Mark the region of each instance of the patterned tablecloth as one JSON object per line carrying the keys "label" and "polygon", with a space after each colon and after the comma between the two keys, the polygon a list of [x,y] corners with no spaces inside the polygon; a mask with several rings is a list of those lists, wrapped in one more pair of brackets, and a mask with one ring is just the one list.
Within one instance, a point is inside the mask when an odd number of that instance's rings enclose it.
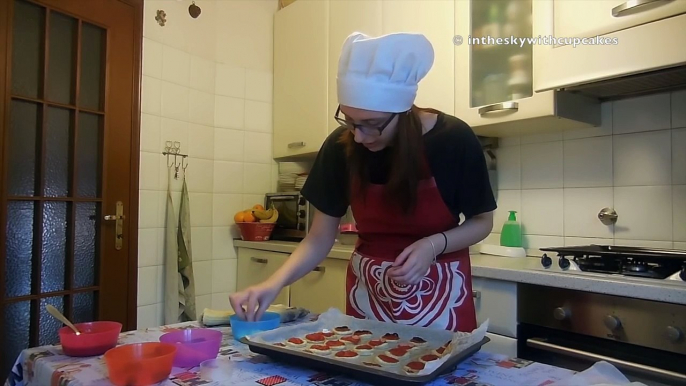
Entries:
{"label": "patterned tablecloth", "polygon": [[[318,385],[337,386],[361,386],[367,384],[338,375],[326,374],[309,369],[291,366],[276,362],[265,356],[252,353],[247,346],[235,340],[229,327],[221,327],[224,338],[217,361],[222,364],[222,375],[207,374],[199,368],[174,368],[168,380],[157,384],[162,386],[237,385],[266,386]],[[33,348],[24,350],[17,359],[5,386],[39,385],[44,386],[99,386],[112,385],[109,381],[103,357],[75,358],[66,356],[62,353],[60,345]],[[440,377],[428,385],[454,385],[473,386],[518,385],[535,386],[547,385],[573,375],[572,371],[525,360],[510,358],[482,350],[461,364],[452,374]],[[122,333],[118,344],[124,344],[158,340],[161,335],[172,330],[200,327],[197,321]]]}

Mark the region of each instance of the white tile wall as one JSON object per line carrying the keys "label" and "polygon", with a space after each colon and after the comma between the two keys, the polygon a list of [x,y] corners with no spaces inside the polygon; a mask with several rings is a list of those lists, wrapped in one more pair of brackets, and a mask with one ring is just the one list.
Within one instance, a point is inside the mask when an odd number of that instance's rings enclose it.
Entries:
{"label": "white tile wall", "polygon": [[[498,208],[496,212],[493,232],[485,242],[498,243],[501,229],[509,210],[517,210],[523,231],[523,241],[530,253],[541,254],[535,249],[546,246],[576,245],[595,243],[622,245],[686,248],[686,91],[679,91],[638,97],[602,104],[603,119],[601,127],[565,132],[503,139],[497,152],[498,162]],[[618,221],[613,227],[602,224],[596,216],[603,207],[614,208],[618,213]]]}
{"label": "white tile wall", "polygon": [[[181,142],[181,151],[189,155],[186,172],[191,210],[191,240],[198,309],[228,307],[228,294],[235,290],[236,254],[231,237],[238,237],[233,218],[234,213],[263,200],[264,194],[272,189],[278,176],[271,157],[272,127],[271,123],[273,15],[277,8],[277,0],[253,1],[221,1],[205,0],[198,4],[203,10],[198,20],[188,17],[186,2],[147,0],[145,4],[141,131],[141,157],[140,174],[138,327],[143,328],[163,324],[165,228],[167,189],[170,182],[175,213],[178,213],[184,171],[180,169],[179,180],[174,180],[166,165],[167,159],[161,153],[167,140]],[[157,9],[165,9],[168,24],[161,28],[154,19]]]}

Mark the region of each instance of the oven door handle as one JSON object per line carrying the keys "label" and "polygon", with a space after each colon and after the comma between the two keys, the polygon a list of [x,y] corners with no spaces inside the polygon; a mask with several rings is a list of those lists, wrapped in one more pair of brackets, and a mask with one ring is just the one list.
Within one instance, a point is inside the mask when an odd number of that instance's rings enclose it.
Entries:
{"label": "oven door handle", "polygon": [[296,199],[291,195],[284,195],[282,196],[269,196],[268,199],[274,201],[278,201],[293,200],[295,201]]}
{"label": "oven door handle", "polygon": [[662,380],[672,384],[686,384],[686,374],[682,374],[670,371],[636,363],[574,349],[552,344],[536,338],[526,339],[527,346],[536,349],[579,359],[594,361],[605,361],[620,369],[632,371],[644,375]]}

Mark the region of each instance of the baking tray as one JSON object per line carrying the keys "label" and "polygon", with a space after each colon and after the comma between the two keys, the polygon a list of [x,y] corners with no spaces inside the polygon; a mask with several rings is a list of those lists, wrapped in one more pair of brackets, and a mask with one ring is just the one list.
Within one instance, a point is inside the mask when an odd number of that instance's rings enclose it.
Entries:
{"label": "baking tray", "polygon": [[459,353],[451,357],[429,374],[419,375],[405,375],[378,369],[360,364],[345,362],[328,357],[276,346],[272,344],[251,341],[244,337],[240,341],[247,345],[252,352],[268,356],[278,361],[295,365],[301,367],[305,367],[342,375],[348,377],[355,378],[370,384],[382,386],[415,386],[430,382],[442,375],[448,374],[456,369],[457,365],[470,357],[480,350],[482,346],[491,340],[485,336],[481,341],[464,349]]}

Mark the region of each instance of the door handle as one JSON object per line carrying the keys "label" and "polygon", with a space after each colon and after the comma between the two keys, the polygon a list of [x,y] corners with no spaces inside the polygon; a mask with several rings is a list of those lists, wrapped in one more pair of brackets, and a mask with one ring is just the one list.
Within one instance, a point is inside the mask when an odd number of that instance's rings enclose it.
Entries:
{"label": "door handle", "polygon": [[255,257],[251,257],[251,261],[261,264],[266,264],[268,263],[268,259],[264,258]]}
{"label": "door handle", "polygon": [[621,370],[633,371],[648,377],[657,378],[659,382],[664,382],[668,384],[682,384],[686,379],[686,375],[646,365],[618,359],[611,357],[570,348],[550,343],[538,338],[531,338],[526,340],[526,345],[532,348],[550,353],[573,358],[595,362],[600,361],[605,361],[615,366]]}
{"label": "door handle", "polygon": [[509,101],[509,102],[496,103],[479,108],[478,111],[479,115],[483,116],[484,114],[496,112],[502,112],[508,110],[518,111],[518,102]]}
{"label": "door handle", "polygon": [[288,144],[288,148],[304,147],[306,144],[306,142],[302,141],[298,141],[300,142],[293,142]]}
{"label": "door handle", "polygon": [[629,0],[622,4],[613,8],[612,11],[612,17],[620,17],[631,14],[641,12],[647,10],[646,8],[641,8],[650,5],[652,9],[654,7],[663,5],[672,0]]}
{"label": "door handle", "polygon": [[117,201],[116,206],[116,214],[112,215],[105,215],[104,218],[105,221],[115,221],[115,250],[121,250],[123,245],[123,220],[126,218],[123,214],[123,204],[121,201]]}

